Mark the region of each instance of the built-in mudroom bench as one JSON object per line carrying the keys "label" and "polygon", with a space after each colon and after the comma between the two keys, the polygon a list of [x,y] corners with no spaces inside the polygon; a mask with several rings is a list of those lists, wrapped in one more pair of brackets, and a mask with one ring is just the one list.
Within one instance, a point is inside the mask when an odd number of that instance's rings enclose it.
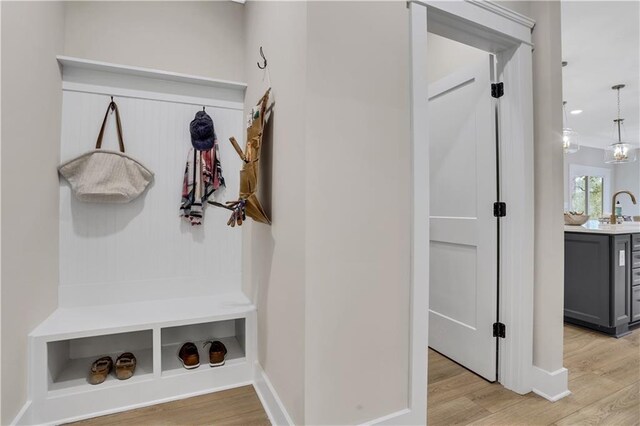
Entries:
{"label": "built-in mudroom bench", "polygon": [[[63,70],[62,117],[60,156],[62,162],[93,149],[106,109],[112,99],[118,104],[126,152],[154,172],[153,181],[141,196],[125,204],[86,203],[74,196],[66,180],[60,179],[59,273],[58,308],[29,334],[29,404],[20,417],[19,424],[51,424],[62,423],[254,383],[256,368],[256,308],[242,290],[242,229],[227,226],[229,211],[212,206],[206,207],[202,225],[192,226],[179,215],[187,155],[191,146],[189,126],[196,113],[204,110],[213,118],[226,190],[220,201],[237,198],[241,163],[228,138],[234,136],[241,145],[244,141],[244,102],[245,84],[65,57],[57,58]],[[137,363],[133,377],[121,381],[112,373],[101,384],[91,384],[87,377],[94,361],[107,355],[114,359],[124,352],[134,353]],[[199,368],[185,369],[177,353],[186,341],[196,344],[201,359]],[[222,341],[227,351],[224,365],[210,366],[205,341]],[[113,118],[104,130],[103,149],[115,150],[119,146]]]}
{"label": "built-in mudroom bench", "polygon": [[[73,420],[185,397],[250,384],[253,380],[255,345],[255,308],[242,294],[234,294],[169,300],[59,309],[30,334],[32,409],[28,423],[39,424]],[[137,364],[135,375],[127,380],[118,380],[111,374],[103,384],[92,385],[87,382],[88,369],[96,358],[106,355],[116,356],[126,350],[136,354]],[[222,341],[228,349],[225,366],[211,368],[206,361],[208,353],[202,347],[202,342],[214,338]],[[185,341],[193,341],[198,345],[202,362],[199,368],[192,370],[183,369],[178,358],[179,346]]]}
{"label": "built-in mudroom bench", "polygon": [[583,226],[565,226],[565,274],[564,317],[566,322],[584,326],[619,337],[628,333],[629,327],[640,323],[640,222],[615,225],[600,224],[596,221],[591,221]]}

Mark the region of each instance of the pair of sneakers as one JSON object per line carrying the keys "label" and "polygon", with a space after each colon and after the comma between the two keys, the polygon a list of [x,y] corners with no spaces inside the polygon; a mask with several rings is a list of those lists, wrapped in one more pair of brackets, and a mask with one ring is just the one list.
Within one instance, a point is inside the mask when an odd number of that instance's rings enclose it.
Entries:
{"label": "pair of sneakers", "polygon": [[[197,346],[192,342],[188,342],[183,344],[178,353],[178,357],[185,369],[194,369],[200,366],[199,352]],[[225,345],[221,342],[216,340],[217,341],[206,341],[203,346],[210,345],[209,350],[209,363],[210,367],[215,367],[224,365],[227,352]]]}

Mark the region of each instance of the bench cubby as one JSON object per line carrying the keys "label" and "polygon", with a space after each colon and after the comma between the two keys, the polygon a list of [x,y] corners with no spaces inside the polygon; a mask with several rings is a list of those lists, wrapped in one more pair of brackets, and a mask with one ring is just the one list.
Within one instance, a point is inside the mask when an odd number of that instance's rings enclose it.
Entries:
{"label": "bench cubby", "polygon": [[[152,330],[141,331],[53,341],[47,343],[48,391],[59,391],[90,386],[115,386],[152,378],[153,374],[153,339]],[[88,379],[89,372],[93,362],[100,357],[108,355],[115,361],[118,356],[124,352],[131,352],[136,356],[137,364],[134,376],[126,381],[119,381],[112,372],[102,384],[96,385],[89,384]]]}
{"label": "bench cubby", "polygon": [[[242,362],[246,362],[245,353],[245,318],[236,319],[164,328],[161,330],[162,362],[162,375],[166,376],[191,373],[199,371],[205,371],[211,368],[208,363],[208,344],[205,348],[205,342],[213,340],[220,340],[228,350],[224,366],[214,368],[222,368]],[[183,367],[178,355],[181,346],[187,342],[193,342],[198,348],[200,359],[200,368],[188,370]]]}

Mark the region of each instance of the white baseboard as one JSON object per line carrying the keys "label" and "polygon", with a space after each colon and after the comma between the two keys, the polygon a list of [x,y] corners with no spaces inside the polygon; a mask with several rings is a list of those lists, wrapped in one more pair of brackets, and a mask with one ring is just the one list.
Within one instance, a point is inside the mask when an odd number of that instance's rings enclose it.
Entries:
{"label": "white baseboard", "polygon": [[[271,422],[275,426],[293,426],[294,423],[276,392],[268,377],[258,362],[256,362],[255,371],[254,386],[257,394]],[[405,409],[364,423],[361,425],[392,425],[396,426],[405,425],[416,425],[420,423],[414,420],[414,412],[409,409]]]}
{"label": "white baseboard", "polygon": [[571,394],[568,388],[568,370],[564,367],[553,372],[549,372],[533,365],[532,372],[532,376],[533,392],[546,399],[553,402],[557,401]]}
{"label": "white baseboard", "polygon": [[[260,400],[269,419],[274,426],[294,426],[294,423],[283,404],[268,377],[260,366],[256,361],[253,385]],[[82,420],[91,417],[95,417],[144,407],[186,398],[234,387],[236,386],[214,389],[209,389],[197,392],[124,407],[112,410],[108,410],[97,413],[93,413],[89,416],[80,416],[63,420],[65,422]],[[412,410],[406,409],[366,422],[362,424],[369,425],[411,425],[416,424]],[[28,400],[11,423],[11,426],[18,425],[33,424],[30,411],[32,401]]]}
{"label": "white baseboard", "polygon": [[273,386],[265,373],[259,363],[256,362],[254,372],[254,387],[259,398],[273,426],[293,426],[294,424]]}
{"label": "white baseboard", "polygon": [[30,411],[32,400],[28,400],[24,405],[10,424],[11,426],[18,425],[31,424],[30,417],[31,416]]}
{"label": "white baseboard", "polygon": [[408,423],[407,420],[411,417],[412,411],[409,409],[404,409],[376,419],[366,422],[361,424],[361,426],[370,425],[377,425],[382,426],[387,425],[391,425],[395,426],[400,425],[415,424],[411,422]]}

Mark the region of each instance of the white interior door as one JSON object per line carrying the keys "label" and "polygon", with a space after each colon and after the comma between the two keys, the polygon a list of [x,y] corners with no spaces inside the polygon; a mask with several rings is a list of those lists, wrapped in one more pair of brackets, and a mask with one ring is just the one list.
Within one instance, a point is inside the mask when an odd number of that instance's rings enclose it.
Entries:
{"label": "white interior door", "polygon": [[493,204],[497,199],[497,185],[495,107],[491,92],[492,58],[487,55],[486,61],[453,73],[429,86],[430,186],[430,277],[429,346],[490,381],[496,380],[496,339],[493,335],[493,327],[497,314],[497,221],[493,214]]}

